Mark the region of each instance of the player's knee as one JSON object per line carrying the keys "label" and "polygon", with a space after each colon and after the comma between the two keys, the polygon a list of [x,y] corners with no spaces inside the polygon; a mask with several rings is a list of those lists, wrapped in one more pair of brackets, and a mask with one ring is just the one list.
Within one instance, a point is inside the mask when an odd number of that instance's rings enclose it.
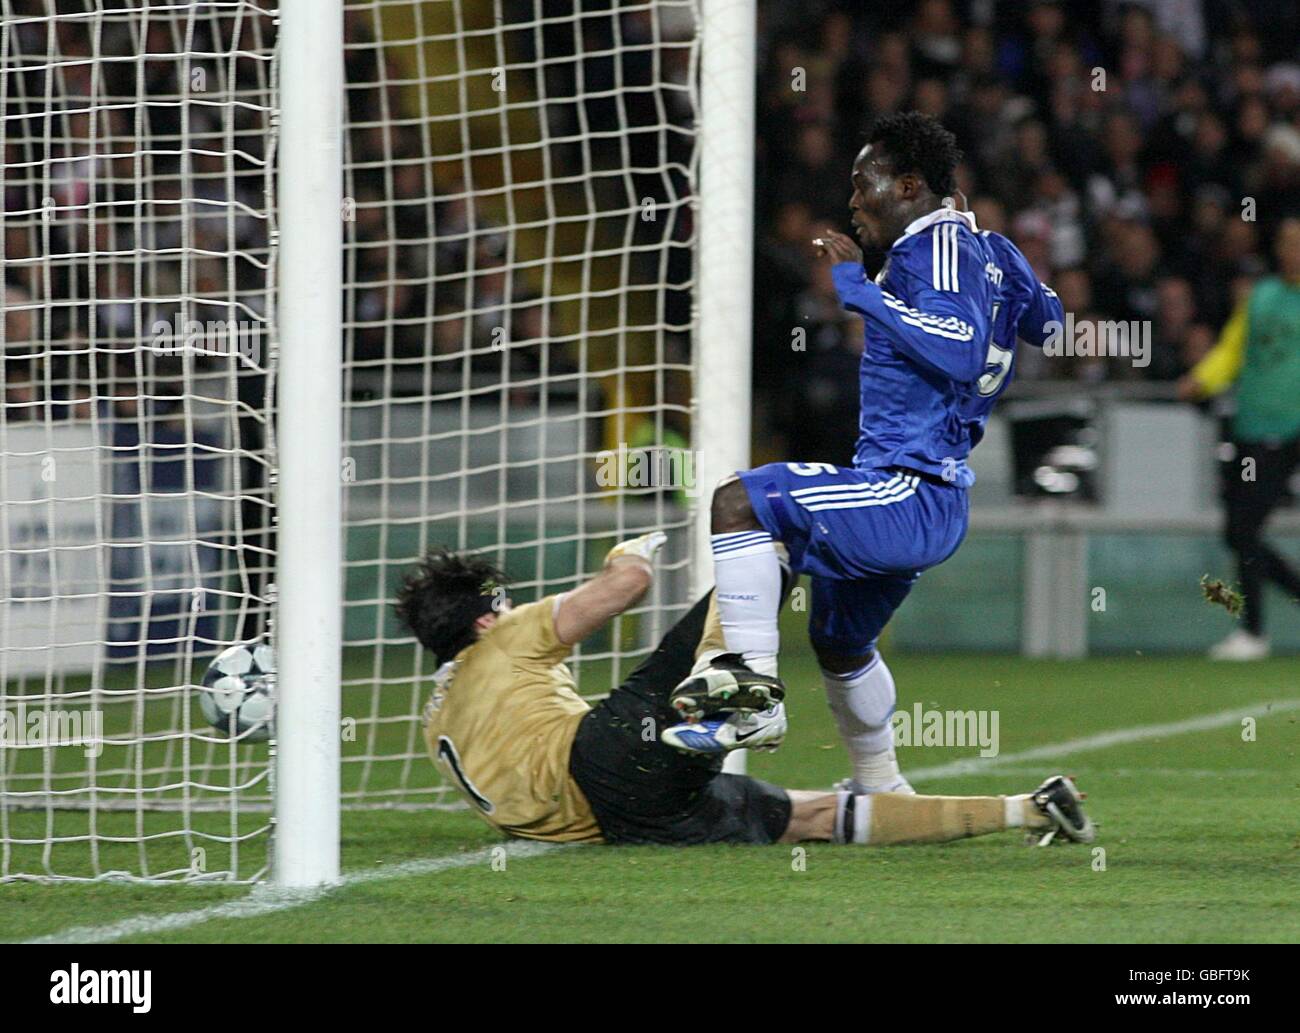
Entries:
{"label": "player's knee", "polygon": [[731,479],[715,489],[712,499],[711,514],[711,532],[717,534],[757,529],[761,527],[754,513],[746,490],[739,479]]}
{"label": "player's knee", "polygon": [[858,671],[870,664],[875,656],[875,650],[870,650],[860,654],[848,654],[824,648],[812,643],[821,668],[833,675],[843,675]]}

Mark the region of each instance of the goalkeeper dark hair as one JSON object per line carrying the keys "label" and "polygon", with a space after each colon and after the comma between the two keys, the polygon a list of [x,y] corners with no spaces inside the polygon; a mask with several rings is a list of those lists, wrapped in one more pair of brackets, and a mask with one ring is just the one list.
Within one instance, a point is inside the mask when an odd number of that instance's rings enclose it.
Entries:
{"label": "goalkeeper dark hair", "polygon": [[425,647],[432,651],[439,665],[448,661],[478,638],[474,624],[480,616],[493,611],[507,580],[503,572],[482,556],[457,554],[441,546],[429,550],[413,571],[406,576],[398,590],[395,611],[399,619]]}
{"label": "goalkeeper dark hair", "polygon": [[954,135],[932,116],[913,111],[883,116],[874,123],[868,134],[867,143],[882,145],[890,160],[895,175],[910,173],[920,175],[931,191],[941,197],[953,194],[957,189],[955,169],[962,156]]}

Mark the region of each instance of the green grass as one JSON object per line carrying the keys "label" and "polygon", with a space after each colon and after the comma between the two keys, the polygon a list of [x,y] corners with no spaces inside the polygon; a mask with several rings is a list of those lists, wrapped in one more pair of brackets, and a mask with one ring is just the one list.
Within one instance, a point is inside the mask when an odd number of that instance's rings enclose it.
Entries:
{"label": "green grass", "polygon": [[[1300,930],[1300,710],[1260,716],[1251,741],[1244,741],[1241,724],[1130,742],[1040,761],[1016,761],[1023,750],[1117,729],[1170,722],[1278,700],[1300,700],[1295,659],[1226,667],[1197,660],[1138,657],[1059,662],[1000,657],[892,655],[902,707],[997,710],[1001,753],[980,773],[917,781],[921,792],[999,793],[1024,791],[1057,769],[1077,774],[1101,827],[1097,853],[1089,847],[1027,848],[1015,832],[941,846],[868,849],[809,843],[800,868],[790,847],[671,849],[583,847],[509,860],[504,871],[483,864],[344,887],[311,904],[253,918],[212,920],[147,939],[183,942],[730,941],[1298,941]],[[0,885],[0,940],[18,940],[139,915],[183,911],[245,896],[248,887],[224,885],[21,884]],[[345,812],[343,856],[347,871],[478,850],[502,840],[467,813]],[[782,671],[791,685],[791,735],[779,753],[752,758],[751,772],[787,786],[821,788],[845,773],[845,761],[808,654],[793,637]],[[975,754],[978,748],[904,747],[899,752],[904,770],[914,772]]]}

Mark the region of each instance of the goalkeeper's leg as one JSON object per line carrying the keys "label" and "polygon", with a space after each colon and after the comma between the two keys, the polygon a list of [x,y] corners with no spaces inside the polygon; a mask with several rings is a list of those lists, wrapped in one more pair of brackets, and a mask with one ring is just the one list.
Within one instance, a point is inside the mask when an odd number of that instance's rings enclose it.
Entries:
{"label": "goalkeeper's leg", "polygon": [[1030,793],[1008,796],[933,796],[894,794],[855,794],[843,790],[833,793],[787,791],[791,801],[791,818],[781,842],[824,841],[874,846],[946,842],[1016,828],[1045,833],[1054,832],[1071,841],[1090,842],[1095,836],[1094,827],[1083,811],[1081,796],[1070,779],[1055,775]]}
{"label": "goalkeeper's leg", "polygon": [[587,799],[607,842],[682,845],[719,842],[773,843],[789,823],[790,803],[784,791],[757,780],[719,773],[721,757],[680,752],[666,744],[665,731],[680,720],[669,699],[673,686],[688,676],[693,666],[718,653],[723,642],[717,616],[709,597],[699,600],[662,640],[658,647],[623,683],[581,720],[570,750],[569,772]]}

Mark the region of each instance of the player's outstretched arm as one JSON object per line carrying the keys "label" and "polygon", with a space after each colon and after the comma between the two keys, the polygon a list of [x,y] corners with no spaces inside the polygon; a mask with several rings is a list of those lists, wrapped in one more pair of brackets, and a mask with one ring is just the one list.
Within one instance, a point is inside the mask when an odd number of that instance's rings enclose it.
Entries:
{"label": "player's outstretched arm", "polygon": [[[974,382],[985,370],[991,308],[990,290],[980,256],[955,237],[942,247],[934,244],[935,263],[917,273],[914,304],[910,306],[865,277],[860,252],[848,237],[828,229],[814,244],[832,263],[832,281],[844,307],[861,315],[874,330],[888,335],[898,349],[914,361],[958,383]],[[929,232],[939,234],[947,223]],[[925,256],[931,253],[922,247]]]}
{"label": "player's outstretched arm", "polygon": [[666,535],[657,531],[617,544],[607,555],[603,569],[590,580],[561,597],[555,616],[556,633],[561,641],[569,645],[579,643],[610,619],[633,605],[642,597],[653,581],[653,559],[666,540]]}
{"label": "player's outstretched arm", "polygon": [[926,288],[918,290],[915,307],[910,306],[866,279],[859,267],[842,264],[834,267],[832,273],[837,291],[845,307],[862,315],[868,324],[889,335],[897,348],[918,363],[956,382],[965,383],[975,381],[984,372],[989,329],[987,288],[977,279],[964,297]]}

